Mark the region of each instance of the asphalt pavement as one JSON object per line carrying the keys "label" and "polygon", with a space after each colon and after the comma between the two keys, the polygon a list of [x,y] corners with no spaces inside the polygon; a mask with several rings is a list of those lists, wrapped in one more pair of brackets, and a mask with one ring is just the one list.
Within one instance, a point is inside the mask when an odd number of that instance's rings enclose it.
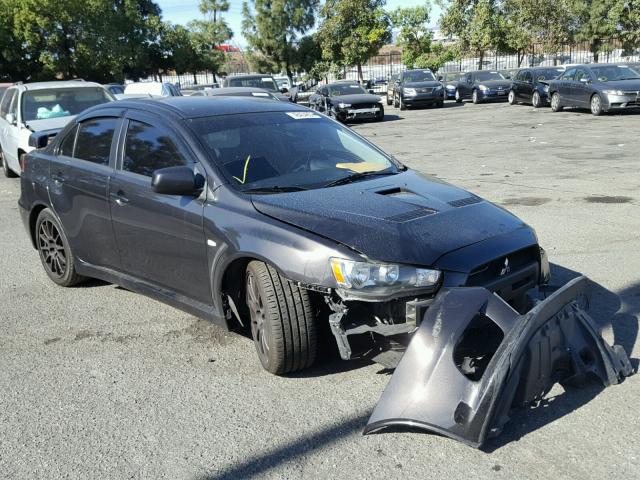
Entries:
{"label": "asphalt pavement", "polygon": [[[362,436],[363,426],[390,377],[379,365],[328,358],[311,370],[287,377],[275,377],[262,370],[250,339],[222,330],[192,316],[116,286],[96,281],[69,290],[55,286],[46,276],[23,228],[18,214],[19,180],[1,177],[0,188],[0,479],[129,479],[312,478],[565,479],[640,478],[640,374],[604,391],[595,384],[567,391],[557,386],[541,405],[517,412],[500,437],[480,451],[436,435],[401,431]],[[536,110],[529,106],[446,104],[445,108],[403,111],[388,108],[386,122],[354,124],[354,129],[413,168],[468,189],[514,212],[535,228],[551,259],[555,283],[562,283],[582,272],[594,280],[593,316],[604,326],[606,337],[622,345],[635,360],[640,356],[638,333],[640,303],[640,113],[597,117],[584,112]]]}

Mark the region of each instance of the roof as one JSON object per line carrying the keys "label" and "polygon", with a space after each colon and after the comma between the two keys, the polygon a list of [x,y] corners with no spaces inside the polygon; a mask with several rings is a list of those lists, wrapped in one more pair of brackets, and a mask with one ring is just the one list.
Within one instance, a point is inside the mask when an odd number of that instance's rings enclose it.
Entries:
{"label": "roof", "polygon": [[244,94],[257,93],[271,93],[269,90],[261,88],[255,87],[227,87],[223,88],[218,88],[207,91],[208,95],[213,96],[219,96],[239,94],[246,93]]}
{"label": "roof", "polygon": [[71,88],[94,87],[98,87],[102,88],[102,85],[94,82],[89,82],[81,80],[70,80],[68,81],[60,81],[38,82],[22,84],[16,85],[21,89],[29,91],[46,89],[59,88]]}
{"label": "roof", "polygon": [[270,74],[240,74],[238,75],[231,75],[225,78],[225,80],[228,80],[242,78],[270,78],[274,77]]}
{"label": "roof", "polygon": [[289,102],[275,102],[271,99],[243,96],[218,96],[214,98],[201,96],[168,97],[153,99],[129,99],[121,100],[116,103],[103,104],[92,108],[87,113],[101,108],[117,106],[126,109],[141,110],[165,116],[173,116],[179,118],[197,118],[222,115],[252,113],[271,112],[306,111],[308,108]]}

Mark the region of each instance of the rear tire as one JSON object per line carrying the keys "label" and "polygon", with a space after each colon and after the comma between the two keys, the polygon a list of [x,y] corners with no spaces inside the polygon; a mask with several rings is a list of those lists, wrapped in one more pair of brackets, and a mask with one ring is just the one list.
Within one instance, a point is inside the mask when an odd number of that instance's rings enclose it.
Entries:
{"label": "rear tire", "polygon": [[551,100],[551,110],[554,112],[559,112],[563,110],[563,108],[560,102],[560,96],[558,92],[554,92],[552,95]]}
{"label": "rear tire", "polygon": [[604,110],[602,106],[602,100],[600,96],[596,92],[591,98],[590,104],[591,112],[594,116],[599,116],[603,114]]}
{"label": "rear tire", "polygon": [[387,106],[391,106],[392,104],[392,98],[391,100],[387,91],[386,102]]}
{"label": "rear tire", "polygon": [[246,302],[251,316],[251,331],[258,356],[265,370],[280,375],[307,368],[314,363],[317,352],[317,330],[309,292],[294,285],[278,273],[276,269],[260,261],[251,261],[246,269]]}
{"label": "rear tire", "polygon": [[7,162],[2,151],[0,149],[0,158],[2,161],[2,165],[4,176],[8,178],[16,178],[18,175],[9,167]]}
{"label": "rear tire", "polygon": [[535,108],[540,108],[542,105],[542,103],[540,95],[538,91],[535,91],[532,96],[532,106]]}
{"label": "rear tire", "polygon": [[52,281],[61,286],[66,287],[70,287],[82,282],[85,278],[77,273],[75,267],[75,258],[66,236],[58,220],[49,209],[44,209],[40,213],[36,221],[35,230],[35,237],[37,247],[44,270]]}

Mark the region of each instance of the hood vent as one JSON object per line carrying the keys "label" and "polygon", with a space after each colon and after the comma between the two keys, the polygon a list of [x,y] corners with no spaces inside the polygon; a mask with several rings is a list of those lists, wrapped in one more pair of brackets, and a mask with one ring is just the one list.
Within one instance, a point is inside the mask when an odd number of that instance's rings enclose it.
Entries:
{"label": "hood vent", "polygon": [[436,213],[436,211],[432,209],[424,208],[413,210],[405,212],[384,218],[386,220],[394,222],[401,223],[407,222],[428,216]]}
{"label": "hood vent", "polygon": [[471,196],[465,198],[448,202],[449,205],[455,208],[476,204],[481,202],[483,200],[479,197],[475,196]]}

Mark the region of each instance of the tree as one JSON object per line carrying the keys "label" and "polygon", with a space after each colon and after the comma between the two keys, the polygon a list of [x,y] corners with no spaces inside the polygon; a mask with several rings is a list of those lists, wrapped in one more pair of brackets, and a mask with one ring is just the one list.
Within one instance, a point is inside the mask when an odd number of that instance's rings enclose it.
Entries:
{"label": "tree", "polygon": [[421,54],[416,58],[414,66],[417,68],[426,68],[436,72],[446,63],[455,59],[456,55],[455,48],[447,47],[440,43],[433,43],[429,51]]}
{"label": "tree", "polygon": [[616,17],[614,7],[617,0],[572,0],[570,4],[571,9],[577,21],[578,25],[575,38],[580,41],[584,41],[589,44],[589,48],[593,56],[594,62],[598,61],[600,53],[610,51],[612,47],[608,42],[618,34],[618,29],[619,25]]}
{"label": "tree", "polygon": [[359,80],[363,82],[362,66],[365,62],[378,53],[381,47],[391,39],[390,20],[388,16],[382,9],[385,4],[385,0],[326,0],[321,10],[320,15],[322,22],[316,34],[321,47],[323,59],[333,65],[357,66]]}
{"label": "tree", "polygon": [[215,77],[225,60],[225,54],[216,48],[217,46],[233,37],[233,33],[226,22],[218,14],[229,11],[229,1],[221,0],[200,0],[199,9],[205,18],[199,20],[195,20],[189,23],[191,42],[196,56],[196,60],[193,65],[191,70],[194,74],[194,83],[197,83],[195,75],[195,71],[208,70],[212,71]]}
{"label": "tree", "polygon": [[260,55],[279,69],[284,69],[288,77],[292,77],[292,68],[295,62],[295,55],[298,37],[304,34],[314,26],[316,13],[320,0],[251,0],[243,2],[243,17],[242,28],[244,36],[249,46],[255,55]]}
{"label": "tree", "polygon": [[418,57],[427,54],[431,51],[432,37],[432,33],[428,28],[430,9],[429,4],[425,5],[405,8],[399,7],[390,14],[390,19],[393,27],[399,30],[397,40],[397,44],[402,47],[402,62],[408,68],[413,68]]}
{"label": "tree", "polygon": [[640,43],[640,0],[616,0],[611,12],[611,15],[620,27],[620,36],[627,55],[631,55],[634,50],[638,50]]}
{"label": "tree", "polygon": [[478,58],[478,69],[482,69],[485,53],[490,50],[505,47],[505,36],[502,12],[498,0],[452,0],[444,11],[440,20],[440,26],[445,34],[457,37],[458,46],[461,52],[472,51]]}

